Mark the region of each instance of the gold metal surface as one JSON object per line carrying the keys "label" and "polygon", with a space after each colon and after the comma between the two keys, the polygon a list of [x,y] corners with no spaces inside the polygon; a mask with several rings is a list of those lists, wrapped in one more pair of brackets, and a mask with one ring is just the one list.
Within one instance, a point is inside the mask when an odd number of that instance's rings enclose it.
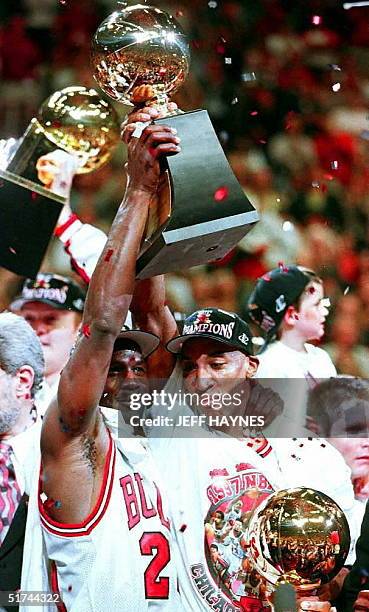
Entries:
{"label": "gold metal surface", "polygon": [[162,100],[173,94],[180,88],[188,74],[190,61],[190,52],[188,42],[184,33],[174,18],[157,8],[138,4],[115,12],[103,21],[93,37],[92,50],[92,61],[95,79],[103,90],[113,99],[131,105],[141,104],[154,99]]}
{"label": "gold metal surface", "polygon": [[311,591],[332,579],[343,566],[350,548],[350,538],[349,527],[344,513],[334,501],[323,493],[310,489],[301,487],[279,491],[268,498],[255,512],[250,521],[248,534],[251,545],[251,556],[256,569],[271,583],[275,585],[283,581],[291,583],[299,591]]}
{"label": "gold metal surface", "polygon": [[35,132],[41,131],[49,141],[67,152],[78,156],[81,160],[81,165],[77,172],[79,174],[91,172],[97,169],[107,162],[111,156],[113,150],[120,138],[118,117],[115,111],[109,103],[102,99],[94,89],[77,86],[75,87],[68,87],[51,95],[40,107],[37,117],[32,120],[32,126]]}

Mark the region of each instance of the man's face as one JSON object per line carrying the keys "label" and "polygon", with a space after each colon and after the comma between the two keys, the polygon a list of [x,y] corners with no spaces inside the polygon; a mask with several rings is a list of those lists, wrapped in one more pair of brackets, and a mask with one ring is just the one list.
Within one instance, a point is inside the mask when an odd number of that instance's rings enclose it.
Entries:
{"label": "man's face", "polygon": [[[131,416],[130,402],[131,394],[135,393],[142,394],[148,392],[149,388],[149,384],[147,370],[147,366],[139,350],[125,349],[114,351],[112,358],[106,383],[104,390],[104,395],[107,394],[108,398],[108,402],[112,407],[121,410],[124,416]],[[134,414],[140,414],[136,410]]]}
{"label": "man's face", "polygon": [[[194,338],[184,342],[182,353],[182,362],[183,376],[185,383],[186,391],[196,395],[200,397],[201,405],[197,407],[204,413],[214,414],[213,410],[219,408],[219,399],[224,394],[231,394],[237,385],[255,372],[249,357],[243,353],[223,343],[208,338]],[[205,402],[209,398],[208,406]],[[231,406],[228,412],[232,412]]]}
{"label": "man's face", "polygon": [[341,437],[339,438],[329,438],[329,442],[336,447],[343,456],[346,462],[350,468],[352,473],[352,479],[360,478],[369,475],[369,438],[347,438]]}
{"label": "man's face", "polygon": [[45,361],[45,377],[55,374],[59,374],[66,364],[69,358],[71,350],[74,345],[80,321],[80,317],[78,313],[71,311],[55,308],[47,304],[35,301],[24,304],[19,314],[24,317],[36,332],[42,344]]}
{"label": "man's face", "polygon": [[16,377],[6,373],[0,366],[0,435],[9,432],[18,419],[20,413],[21,407],[17,399],[15,392],[15,386],[17,382]]}
{"label": "man's face", "polygon": [[235,536],[239,536],[242,532],[242,522],[238,520],[236,520],[234,526],[234,530],[233,528],[234,534]]}
{"label": "man's face", "polygon": [[216,512],[214,516],[214,523],[217,529],[221,528],[222,524],[224,519],[222,514],[218,512]]}
{"label": "man's face", "polygon": [[323,287],[320,283],[312,282],[307,287],[302,298],[301,297],[300,307],[296,314],[297,318],[294,327],[304,339],[309,340],[320,339],[324,334],[324,330],[325,320],[329,312],[327,308],[322,302],[324,298]]}

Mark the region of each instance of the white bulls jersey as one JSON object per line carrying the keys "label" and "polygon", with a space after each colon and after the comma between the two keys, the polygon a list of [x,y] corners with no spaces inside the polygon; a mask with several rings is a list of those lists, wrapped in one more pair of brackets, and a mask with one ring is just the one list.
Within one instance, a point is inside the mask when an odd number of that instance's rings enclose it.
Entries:
{"label": "white bulls jersey", "polygon": [[176,572],[172,555],[170,526],[148,452],[142,440],[111,440],[105,468],[102,488],[96,506],[82,524],[68,525],[59,524],[47,516],[41,494],[39,506],[45,546],[49,562],[50,580],[50,590],[60,592],[64,605],[57,608],[61,612],[141,612],[157,610],[171,612],[183,610],[177,591]]}

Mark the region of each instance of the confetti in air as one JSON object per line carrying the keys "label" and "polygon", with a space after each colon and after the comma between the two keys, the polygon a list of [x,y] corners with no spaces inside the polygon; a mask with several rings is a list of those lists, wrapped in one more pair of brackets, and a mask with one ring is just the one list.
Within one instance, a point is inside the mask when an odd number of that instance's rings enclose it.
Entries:
{"label": "confetti in air", "polygon": [[217,2],[214,0],[210,0],[208,3],[209,8],[211,8],[212,9],[217,7]]}
{"label": "confetti in air", "polygon": [[348,294],[350,290],[350,286],[347,286],[344,291],[343,294],[344,296]]}
{"label": "confetti in air", "polygon": [[232,105],[234,105],[238,103],[238,99],[236,96],[231,102]]}
{"label": "confetti in air", "polygon": [[332,170],[337,170],[338,168],[338,161],[335,160],[331,162],[331,166]]}
{"label": "confetti in air", "polygon": [[218,202],[223,201],[228,197],[229,190],[228,189],[226,186],[222,186],[217,189],[214,194],[214,200]]}
{"label": "confetti in air", "polygon": [[184,524],[180,527],[179,531],[182,533],[187,529],[187,525],[185,524]]}
{"label": "confetti in air", "polygon": [[16,250],[12,247],[9,247],[9,251],[13,254],[15,255],[17,254]]}
{"label": "confetti in air", "polygon": [[340,83],[336,83],[332,85],[332,89],[334,92],[338,92],[341,88],[341,84]]}
{"label": "confetti in air", "polygon": [[247,82],[252,81],[256,81],[257,77],[255,72],[244,72],[246,73],[242,73],[241,77],[242,81]]}
{"label": "confetti in air", "polygon": [[362,7],[369,6],[369,1],[360,1],[358,2],[353,2],[349,3],[347,2],[343,4],[343,8],[346,10],[357,7]]}
{"label": "confetti in air", "polygon": [[228,57],[225,57],[225,63],[228,64],[232,64],[232,58]]}
{"label": "confetti in air", "polygon": [[322,21],[322,17],[318,15],[313,15],[312,18],[312,24],[315,25],[320,25]]}
{"label": "confetti in air", "polygon": [[330,64],[327,66],[333,70],[337,71],[341,71],[341,69],[339,65],[335,64]]}
{"label": "confetti in air", "polygon": [[35,192],[31,192],[31,197],[34,202],[38,197],[38,194]]}

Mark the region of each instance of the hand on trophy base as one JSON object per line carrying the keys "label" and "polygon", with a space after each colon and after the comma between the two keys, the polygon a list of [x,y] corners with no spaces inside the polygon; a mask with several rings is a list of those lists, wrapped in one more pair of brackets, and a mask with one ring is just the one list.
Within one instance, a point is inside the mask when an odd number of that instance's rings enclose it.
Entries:
{"label": "hand on trophy base", "polygon": [[121,137],[124,143],[128,145],[132,136],[139,138],[143,130],[153,121],[160,118],[177,114],[178,108],[177,104],[168,101],[167,107],[157,106],[155,99],[151,103],[147,102],[142,108],[138,106],[129,113],[121,125]]}

